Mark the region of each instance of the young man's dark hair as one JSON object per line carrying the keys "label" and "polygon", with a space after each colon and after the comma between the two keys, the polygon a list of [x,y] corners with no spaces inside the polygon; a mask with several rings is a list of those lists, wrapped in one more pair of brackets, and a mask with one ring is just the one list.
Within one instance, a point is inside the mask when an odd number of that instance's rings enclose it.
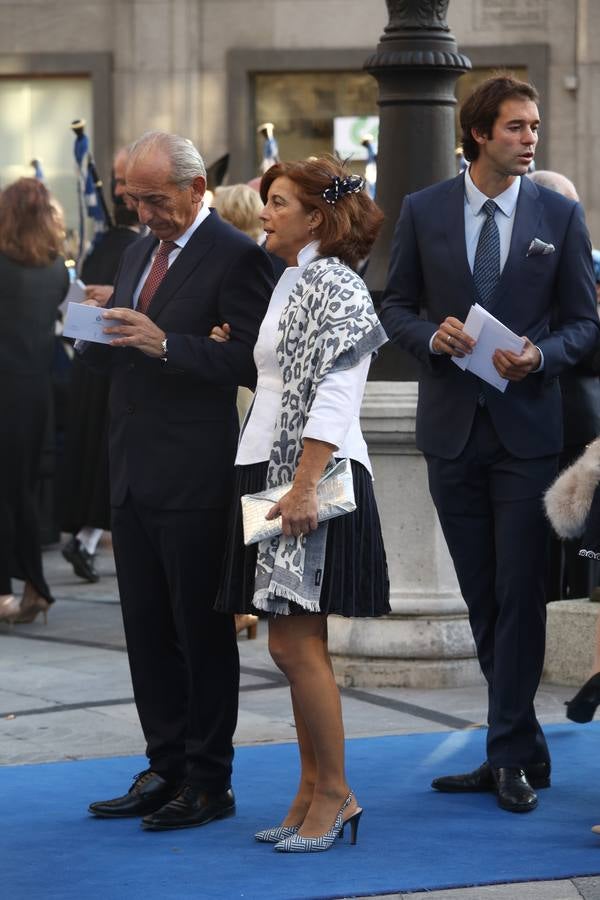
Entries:
{"label": "young man's dark hair", "polygon": [[481,83],[464,103],[460,111],[460,122],[462,130],[462,144],[464,157],[470,162],[474,161],[479,155],[479,146],[472,134],[472,128],[491,139],[493,126],[499,114],[501,104],[505,101],[516,98],[530,100],[537,104],[539,100],[539,96],[535,88],[528,83],[516,79],[508,73],[502,73],[492,77]]}

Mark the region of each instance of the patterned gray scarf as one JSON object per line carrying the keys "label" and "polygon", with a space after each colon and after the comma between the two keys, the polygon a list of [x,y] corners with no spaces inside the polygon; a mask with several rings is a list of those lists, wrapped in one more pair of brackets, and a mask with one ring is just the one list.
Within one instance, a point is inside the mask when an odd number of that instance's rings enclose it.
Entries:
{"label": "patterned gray scarf", "polygon": [[[284,387],[268,468],[266,488],[292,483],[303,449],[302,434],[319,386],[328,373],[354,367],[365,355],[374,353],[388,339],[375,313],[369,293],[362,279],[336,258],[318,258],[305,267],[287,302],[280,318],[277,354]],[[253,606],[270,613],[289,614],[291,601],[312,612],[318,612],[327,537],[327,522],[322,522],[316,530],[301,538],[281,536],[258,543]]]}

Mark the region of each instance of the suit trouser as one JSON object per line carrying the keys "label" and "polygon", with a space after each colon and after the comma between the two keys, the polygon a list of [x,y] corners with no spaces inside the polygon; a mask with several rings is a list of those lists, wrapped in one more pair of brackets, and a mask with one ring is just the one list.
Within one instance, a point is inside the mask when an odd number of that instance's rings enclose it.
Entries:
{"label": "suit trouser", "polygon": [[558,458],[552,456],[530,459],[517,458],[508,453],[498,438],[487,409],[478,408],[467,446],[456,460],[427,457],[430,489],[467,606],[480,664],[488,685],[488,759],[493,766],[517,767],[549,759],[545,738],[535,715],[534,698],[542,674],[545,646],[545,583],[548,560],[549,532],[542,505],[542,495],[555,476]]}
{"label": "suit trouser", "polygon": [[161,510],[142,507],[129,495],[123,506],[112,509],[112,528],[117,574],[135,700],[146,741],[150,768],[171,780],[184,780],[200,788],[218,792],[230,785],[233,754],[232,740],[237,720],[239,680],[239,661],[233,617],[213,611],[225,541],[227,510]]}

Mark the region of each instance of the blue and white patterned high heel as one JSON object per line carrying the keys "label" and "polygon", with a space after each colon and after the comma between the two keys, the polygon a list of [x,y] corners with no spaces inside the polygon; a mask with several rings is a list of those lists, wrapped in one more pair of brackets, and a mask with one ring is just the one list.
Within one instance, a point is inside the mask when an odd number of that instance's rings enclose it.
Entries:
{"label": "blue and white patterned high heel", "polygon": [[351,843],[356,845],[358,826],[363,809],[359,807],[345,822],[342,815],[352,800],[353,794],[351,790],[344,803],[338,813],[332,827],[324,834],[317,837],[310,837],[306,838],[296,834],[284,839],[275,845],[274,849],[283,852],[318,852],[330,849],[335,842],[336,838],[343,836],[345,824],[350,824],[351,830]]}
{"label": "blue and white patterned high heel", "polygon": [[262,830],[258,832],[254,835],[255,839],[260,842],[277,843],[296,834],[298,831],[301,825],[285,826],[281,825],[276,827]]}

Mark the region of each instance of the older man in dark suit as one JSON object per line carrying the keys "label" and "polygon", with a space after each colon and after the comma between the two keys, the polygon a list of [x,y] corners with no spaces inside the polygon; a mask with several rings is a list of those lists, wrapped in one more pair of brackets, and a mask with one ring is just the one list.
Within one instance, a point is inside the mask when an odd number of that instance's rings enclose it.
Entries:
{"label": "older man in dark suit", "polygon": [[[431,492],[469,612],[480,663],[489,687],[487,760],[476,772],[434,779],[433,787],[441,791],[496,791],[500,807],[513,812],[530,811],[538,804],[534,788],[550,785],[550,761],[545,739],[535,715],[534,698],[542,671],[545,641],[545,575],[549,535],[540,499],[556,473],[562,441],[561,400],[557,376],[593,349],[599,337],[588,234],[580,205],[534,184],[524,177],[535,155],[539,118],[535,88],[502,74],[481,84],[462,107],[463,150],[471,167],[456,178],[405,197],[396,231],[381,321],[392,340],[416,356],[421,364],[416,441],[426,456]],[[451,358],[469,355],[475,343],[462,327],[474,300],[526,340],[520,355],[497,346],[492,365],[509,382],[505,394],[455,365]]]}
{"label": "older man in dark suit", "polygon": [[[236,724],[239,666],[233,618],[212,611],[219,579],[238,430],[236,386],[254,384],[253,348],[273,285],[272,266],[265,253],[253,241],[223,221],[202,203],[207,180],[203,161],[193,144],[177,135],[154,132],[143,136],[131,147],[126,176],[128,197],[151,234],[125,252],[115,283],[111,309],[105,311],[107,332],[114,335],[111,347],[89,346],[83,356],[110,371],[110,462],[113,541],[135,700],[147,743],[148,767],[123,797],[92,803],[89,810],[98,817],[143,816],[142,824],[149,829],[189,827],[234,814],[235,804],[230,781],[233,755],[232,738]],[[231,322],[232,338],[227,344],[208,339],[212,326],[223,321]]]}

